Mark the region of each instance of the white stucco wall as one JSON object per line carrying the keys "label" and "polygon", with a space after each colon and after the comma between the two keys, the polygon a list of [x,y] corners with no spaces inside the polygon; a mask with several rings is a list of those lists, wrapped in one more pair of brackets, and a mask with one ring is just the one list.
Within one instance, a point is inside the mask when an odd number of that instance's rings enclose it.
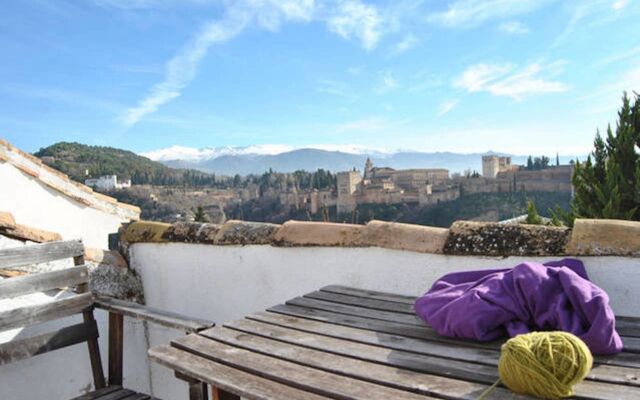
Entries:
{"label": "white stucco wall", "polygon": [[86,246],[104,249],[108,248],[108,234],[118,231],[121,224],[128,221],[120,216],[88,207],[43,184],[36,179],[22,172],[9,163],[0,163],[0,183],[3,187],[0,191],[0,211],[10,212],[15,217],[17,223],[61,234],[64,239],[82,239]]}
{"label": "white stucco wall", "polygon": [[[165,244],[134,244],[131,248],[131,267],[138,271],[142,277],[147,304],[193,316],[207,318],[219,323],[235,319],[331,284],[339,284],[411,295],[419,295],[426,291],[435,280],[446,273],[463,270],[511,266],[531,258],[510,257],[506,258],[460,257],[399,251],[377,248],[354,248],[243,246],[219,246],[171,243]],[[583,257],[591,279],[609,293],[614,311],[620,315],[640,316],[639,302],[633,291],[640,286],[640,259],[617,257]],[[151,383],[154,396],[170,399],[186,399],[186,386],[173,377],[173,372],[164,367],[152,365]],[[150,345],[164,344],[181,332],[149,329]],[[548,260],[552,258],[532,258],[536,260]]]}

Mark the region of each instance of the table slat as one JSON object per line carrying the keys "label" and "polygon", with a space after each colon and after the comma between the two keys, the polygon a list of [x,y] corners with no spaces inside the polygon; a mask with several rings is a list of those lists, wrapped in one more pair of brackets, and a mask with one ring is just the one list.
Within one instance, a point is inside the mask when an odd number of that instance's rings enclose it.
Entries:
{"label": "table slat", "polygon": [[[297,333],[301,335],[292,340],[274,340],[269,337],[268,332],[262,331],[255,335],[246,331],[240,331],[224,327],[220,327],[204,331],[199,334],[227,344],[309,366],[372,382],[428,395],[443,396],[452,396],[462,399],[474,400],[490,386],[463,380],[423,373],[410,370],[397,368],[386,362],[385,355],[378,358],[377,362],[369,362],[347,356],[338,355],[325,351],[327,348],[344,350],[341,346],[348,346],[349,342],[323,337],[319,337],[335,341],[324,346],[310,346],[296,345],[301,342],[307,344],[312,339],[317,339],[308,334]],[[498,388],[491,395],[491,399],[522,399],[506,389]],[[275,326],[276,330],[272,337],[283,339]],[[498,379],[495,372],[492,376],[493,382]],[[386,356],[393,357],[392,353],[386,350]],[[260,332],[259,328],[244,327]],[[370,352],[375,346],[368,346]],[[447,375],[444,371],[439,371],[443,375]],[[340,354],[350,353],[345,351]]]}
{"label": "table slat", "polygon": [[383,300],[413,305],[418,297],[405,295],[369,290],[356,288],[339,285],[330,285],[319,289],[322,291],[343,294],[350,295],[372,299]]}
{"label": "table slat", "polygon": [[198,335],[189,335],[172,341],[173,346],[208,359],[269,379],[274,380],[295,387],[329,397],[347,400],[353,399],[374,400],[378,399],[382,400],[393,399],[400,400],[425,399],[430,397],[387,387],[363,381],[305,366],[230,346]]}
{"label": "table slat", "polygon": [[151,359],[165,366],[181,373],[216,386],[221,389],[230,392],[255,400],[320,400],[326,398],[321,396],[301,390],[276,382],[203,358],[182,350],[168,346],[160,346],[149,349],[149,355]]}

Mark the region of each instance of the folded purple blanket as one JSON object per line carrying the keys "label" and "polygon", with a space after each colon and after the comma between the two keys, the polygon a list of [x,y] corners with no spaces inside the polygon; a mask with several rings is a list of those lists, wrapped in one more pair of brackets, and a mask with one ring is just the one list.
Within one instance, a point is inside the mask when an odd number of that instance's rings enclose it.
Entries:
{"label": "folded purple blanket", "polygon": [[589,281],[583,263],[572,258],[543,264],[532,262],[523,263],[508,269],[470,271],[447,274],[436,282],[425,295],[416,300],[415,312],[441,335],[484,341],[494,340],[508,335],[512,336],[533,331],[560,330],[570,332],[581,338],[594,354],[612,354],[622,351],[623,344],[615,328],[615,316],[609,305],[609,298],[603,290]]}

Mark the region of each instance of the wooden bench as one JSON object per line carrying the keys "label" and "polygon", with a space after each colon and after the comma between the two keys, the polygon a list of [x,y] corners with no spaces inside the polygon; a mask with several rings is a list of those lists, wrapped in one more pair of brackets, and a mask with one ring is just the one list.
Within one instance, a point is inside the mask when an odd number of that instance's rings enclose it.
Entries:
{"label": "wooden bench", "polygon": [[[6,299],[33,293],[62,288],[75,289],[72,296],[43,304],[31,305],[0,312],[0,331],[28,326],[67,317],[81,313],[83,317],[83,322],[67,326],[52,332],[37,335],[0,344],[0,365],[7,364],[51,351],[86,342],[88,346],[95,391],[75,398],[79,400],[99,399],[106,400],[135,400],[152,399],[152,397],[122,388],[123,378],[123,316],[149,321],[168,327],[180,329],[187,332],[197,332],[214,326],[212,322],[187,317],[134,303],[107,297],[96,297],[88,291],[89,272],[84,263],[84,248],[81,241],[65,241],[32,245],[0,250],[0,269],[4,269],[65,259],[73,257],[74,267],[48,272],[26,275],[0,280],[0,299]],[[99,333],[93,310],[97,307],[109,312],[108,380],[104,375],[98,341]]]}

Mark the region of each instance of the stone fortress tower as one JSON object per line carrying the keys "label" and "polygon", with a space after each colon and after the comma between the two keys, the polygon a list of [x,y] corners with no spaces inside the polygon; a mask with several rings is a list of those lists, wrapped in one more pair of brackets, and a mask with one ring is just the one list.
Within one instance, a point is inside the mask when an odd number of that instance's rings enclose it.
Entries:
{"label": "stone fortress tower", "polygon": [[360,172],[354,170],[352,171],[338,173],[336,178],[337,180],[337,212],[340,213],[352,212],[357,207],[357,200],[355,195],[359,186],[363,179]]}
{"label": "stone fortress tower", "polygon": [[482,156],[482,176],[486,178],[496,178],[499,172],[506,172],[519,169],[518,167],[511,164],[511,157],[491,156]]}

